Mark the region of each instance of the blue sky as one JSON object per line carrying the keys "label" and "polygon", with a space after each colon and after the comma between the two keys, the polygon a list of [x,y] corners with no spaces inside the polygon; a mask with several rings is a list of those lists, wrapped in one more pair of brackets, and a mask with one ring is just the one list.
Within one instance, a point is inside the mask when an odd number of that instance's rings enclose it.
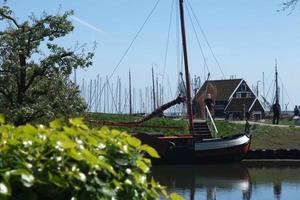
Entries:
{"label": "blue sky", "polygon": [[[277,12],[281,7],[281,0],[229,0],[225,1],[217,0],[189,0],[212,47],[226,77],[233,75],[239,78],[243,78],[251,85],[256,85],[257,81],[262,79],[262,72],[265,72],[266,86],[266,93],[274,76],[275,57],[277,58],[280,77],[286,89],[283,103],[291,105],[300,104],[300,93],[298,89],[300,73],[300,6],[290,15],[286,12]],[[86,43],[90,49],[95,40],[98,44],[93,66],[86,70],[78,71],[78,79],[94,79],[98,73],[103,77],[110,74],[157,0],[76,0],[28,0],[24,1],[18,0],[9,0],[8,4],[14,11],[19,20],[23,20],[32,13],[38,15],[43,11],[52,14],[56,13],[61,4],[61,12],[71,9],[75,11],[74,21],[75,31],[64,39],[58,42],[65,46],[72,46],[75,42]],[[126,85],[129,67],[131,69],[135,85],[142,88],[151,84],[151,66],[155,65],[155,71],[159,74],[163,74],[164,69],[164,58],[166,46],[170,13],[172,0],[161,0],[156,10],[111,80],[115,81],[118,75]],[[176,23],[176,16],[174,12],[171,30],[165,77],[165,84],[169,81],[174,92],[178,78]],[[198,74],[203,80],[206,72],[204,69],[203,60],[188,16],[186,16],[189,55],[190,61],[191,75]],[[198,28],[197,30],[204,52],[212,79],[220,79],[222,75],[213,58]],[[258,86],[262,91],[262,83]]]}

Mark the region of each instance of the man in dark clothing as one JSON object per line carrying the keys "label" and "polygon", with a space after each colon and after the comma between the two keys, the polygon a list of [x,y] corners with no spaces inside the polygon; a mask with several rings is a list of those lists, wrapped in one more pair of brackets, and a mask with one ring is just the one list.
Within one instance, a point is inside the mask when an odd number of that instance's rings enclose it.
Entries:
{"label": "man in dark clothing", "polygon": [[249,111],[247,111],[245,115],[246,119],[246,121],[249,121],[251,116]]}
{"label": "man in dark clothing", "polygon": [[214,106],[213,101],[211,95],[212,94],[208,94],[206,99],[205,100],[205,104],[210,112],[212,116],[213,114],[214,116],[213,108]]}
{"label": "man in dark clothing", "polygon": [[273,114],[273,124],[275,124],[275,121],[277,125],[279,123],[280,113],[281,109],[279,103],[277,102],[272,106]]}
{"label": "man in dark clothing", "polygon": [[297,106],[298,105],[295,105],[294,112],[294,116],[299,116],[299,110]]}

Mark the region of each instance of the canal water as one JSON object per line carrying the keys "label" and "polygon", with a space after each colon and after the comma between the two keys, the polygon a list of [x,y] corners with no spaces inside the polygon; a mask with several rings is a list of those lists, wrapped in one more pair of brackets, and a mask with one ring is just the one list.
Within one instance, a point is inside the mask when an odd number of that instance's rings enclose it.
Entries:
{"label": "canal water", "polygon": [[252,161],[233,164],[198,165],[186,165],[164,166],[154,166],[152,170],[153,175],[159,183],[168,187],[168,192],[175,192],[181,195],[187,200],[272,200],[300,200],[300,162],[256,162]]}

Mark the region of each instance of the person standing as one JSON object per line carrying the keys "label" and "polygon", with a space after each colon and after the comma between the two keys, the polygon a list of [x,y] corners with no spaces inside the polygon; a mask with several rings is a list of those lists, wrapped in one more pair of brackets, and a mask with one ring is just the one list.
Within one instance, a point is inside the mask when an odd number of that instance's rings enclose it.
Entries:
{"label": "person standing", "polygon": [[295,105],[294,112],[294,116],[299,116],[299,110],[297,106],[298,105]]}
{"label": "person standing", "polygon": [[207,97],[205,100],[205,104],[207,107],[212,116],[214,115],[214,110],[213,109],[214,105],[210,92],[209,94],[208,92]]}
{"label": "person standing", "polygon": [[247,111],[245,115],[246,119],[246,121],[249,121],[251,116],[249,111]]}
{"label": "person standing", "polygon": [[277,101],[274,105],[273,103],[272,109],[273,113],[273,124],[278,124],[279,122],[280,114],[281,110],[280,105]]}

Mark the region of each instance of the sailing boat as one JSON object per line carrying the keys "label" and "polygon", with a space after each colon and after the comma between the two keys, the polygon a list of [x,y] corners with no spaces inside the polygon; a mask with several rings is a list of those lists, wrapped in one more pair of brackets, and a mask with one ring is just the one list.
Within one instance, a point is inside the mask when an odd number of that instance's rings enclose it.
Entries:
{"label": "sailing boat", "polygon": [[[176,99],[163,105],[137,123],[141,123],[157,115],[170,107],[179,103],[186,101],[190,135],[162,135],[136,134],[135,137],[139,138],[144,144],[148,144],[156,149],[160,156],[160,158],[154,160],[154,163],[160,163],[167,164],[176,163],[174,164],[183,163],[195,163],[214,162],[235,161],[239,161],[244,158],[248,151],[249,151],[251,138],[250,134],[246,133],[238,134],[230,137],[220,138],[212,138],[204,137],[211,133],[208,129],[208,124],[201,122],[194,122],[193,117],[190,80],[188,62],[186,39],[184,16],[184,0],[179,0],[179,5],[181,29],[183,53],[184,59],[186,93],[185,97],[179,97]],[[208,118],[212,124],[212,128],[217,134],[217,129],[208,108],[206,107]]]}

